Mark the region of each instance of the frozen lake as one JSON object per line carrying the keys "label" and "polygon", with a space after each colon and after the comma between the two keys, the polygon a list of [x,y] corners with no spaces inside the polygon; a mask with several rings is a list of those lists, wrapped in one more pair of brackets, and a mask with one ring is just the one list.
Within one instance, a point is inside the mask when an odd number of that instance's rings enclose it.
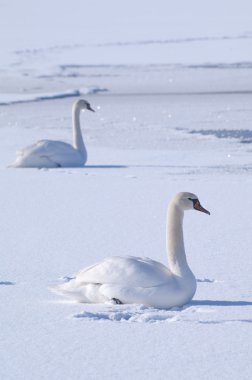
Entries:
{"label": "frozen lake", "polygon": [[[16,149],[44,137],[71,141],[71,125],[70,110],[73,98],[2,106],[0,115],[1,153],[1,244],[2,248],[0,289],[4,306],[1,314],[2,378],[40,378],[81,377],[105,379],[121,375],[123,379],[162,378],[169,372],[171,378],[182,378],[186,365],[188,378],[229,379],[238,376],[243,379],[249,378],[248,352],[252,348],[249,336],[252,306],[249,246],[250,242],[251,144],[251,94],[193,95],[119,95],[104,94],[87,96],[97,113],[83,115],[83,131],[89,155],[87,166],[82,169],[59,169],[43,170],[6,168],[14,159]],[[57,283],[58,279],[109,255],[144,255],[166,264],[165,247],[165,218],[167,205],[174,193],[185,190],[195,192],[211,213],[211,217],[190,213],[185,217],[185,239],[189,262],[198,280],[198,289],[193,301],[180,310],[159,310],[138,306],[113,306],[73,304],[49,293],[48,287]]]}
{"label": "frozen lake", "polygon": [[[0,97],[0,192],[1,228],[0,293],[1,297],[0,330],[0,380],[84,379],[105,380],[109,379],[160,380],[165,379],[246,380],[251,378],[251,339],[252,283],[251,276],[252,94],[251,4],[248,0],[204,3],[198,1],[169,4],[165,1],[115,4],[114,0],[86,2],[44,2],[36,6],[29,0],[0,3],[1,36]],[[60,283],[75,272],[108,256],[121,255],[147,256],[166,265],[165,230],[167,204],[176,193],[181,191],[195,192],[204,206],[212,213],[210,217],[196,212],[186,213],[184,224],[185,246],[189,264],[197,279],[197,291],[193,300],[182,308],[162,310],[139,305],[81,304],[71,302],[50,292],[50,286]],[[15,169],[8,166],[14,162],[16,151],[41,139],[53,139],[71,142],[71,105],[79,97],[87,99],[97,113],[84,113],[80,118],[88,155],[87,165],[82,168],[34,169]]]}

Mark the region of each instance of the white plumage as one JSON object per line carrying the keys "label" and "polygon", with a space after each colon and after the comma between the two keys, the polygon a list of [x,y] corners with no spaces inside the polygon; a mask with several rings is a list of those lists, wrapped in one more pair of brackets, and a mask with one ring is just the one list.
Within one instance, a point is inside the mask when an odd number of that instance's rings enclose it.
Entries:
{"label": "white plumage", "polygon": [[156,261],[143,257],[125,257],[115,256],[109,257],[94,265],[83,269],[79,272],[69,281],[53,288],[56,292],[67,296],[79,302],[96,303],[115,302],[124,304],[129,303],[142,304],[159,308],[170,308],[176,306],[181,306],[190,301],[195,293],[196,289],[196,280],[187,263],[184,247],[183,236],[183,216],[185,210],[195,209],[210,214],[200,204],[196,195],[189,193],[179,193],[174,198],[170,204],[168,215],[167,241],[168,259],[169,268]]}
{"label": "white plumage", "polygon": [[73,145],[61,141],[47,140],[41,140],[36,143],[25,148],[17,152],[17,158],[12,167],[21,168],[27,167],[34,168],[46,168],[69,167],[81,167],[87,162],[87,151],[83,139],[80,126],[80,114],[81,110],[86,109],[93,111],[88,102],[83,99],[81,99],[73,104],[72,111],[73,133]]}

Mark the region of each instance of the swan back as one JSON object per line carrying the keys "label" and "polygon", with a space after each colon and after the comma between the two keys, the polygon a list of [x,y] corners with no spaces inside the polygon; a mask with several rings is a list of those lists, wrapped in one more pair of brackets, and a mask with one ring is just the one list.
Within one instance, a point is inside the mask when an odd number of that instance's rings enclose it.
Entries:
{"label": "swan back", "polygon": [[115,284],[124,286],[129,285],[135,287],[146,287],[157,286],[168,281],[169,281],[171,273],[167,267],[160,263],[149,258],[128,256],[124,257],[116,256],[106,258],[100,262],[77,273],[76,278],[82,283],[90,283]]}

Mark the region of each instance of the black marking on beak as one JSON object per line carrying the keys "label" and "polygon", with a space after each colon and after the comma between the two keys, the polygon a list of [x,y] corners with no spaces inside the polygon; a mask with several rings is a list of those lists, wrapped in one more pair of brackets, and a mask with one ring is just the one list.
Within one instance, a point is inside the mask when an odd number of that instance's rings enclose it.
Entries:
{"label": "black marking on beak", "polygon": [[187,198],[193,202],[193,206],[195,210],[205,213],[209,215],[210,215],[210,212],[201,206],[201,205],[198,199]]}
{"label": "black marking on beak", "polygon": [[87,104],[87,109],[93,112],[95,112],[95,110],[91,108],[90,104]]}

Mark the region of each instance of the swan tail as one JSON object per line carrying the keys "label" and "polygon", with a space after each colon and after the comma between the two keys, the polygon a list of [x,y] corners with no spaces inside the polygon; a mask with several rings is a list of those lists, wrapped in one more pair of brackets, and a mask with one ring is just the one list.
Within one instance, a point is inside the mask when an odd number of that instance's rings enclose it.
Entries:
{"label": "swan tail", "polygon": [[49,287],[49,290],[56,294],[60,296],[67,297],[67,298],[77,302],[81,302],[88,303],[90,302],[83,294],[80,290],[75,289],[71,289],[69,286],[65,286],[68,284],[60,284],[62,285],[58,285]]}
{"label": "swan tail", "polygon": [[104,295],[100,290],[102,284],[96,283],[81,283],[74,278],[69,281],[62,284],[50,287],[51,291],[62,296],[65,296],[69,298],[78,302],[85,303],[101,303],[108,302],[109,298]]}
{"label": "swan tail", "polygon": [[17,168],[20,166],[18,164],[14,163],[9,165],[8,164],[7,168]]}
{"label": "swan tail", "polygon": [[75,293],[76,289],[71,285],[70,284],[71,281],[74,281],[74,279],[71,280],[58,285],[50,286],[49,289],[54,293],[61,295],[71,296],[71,294]]}

